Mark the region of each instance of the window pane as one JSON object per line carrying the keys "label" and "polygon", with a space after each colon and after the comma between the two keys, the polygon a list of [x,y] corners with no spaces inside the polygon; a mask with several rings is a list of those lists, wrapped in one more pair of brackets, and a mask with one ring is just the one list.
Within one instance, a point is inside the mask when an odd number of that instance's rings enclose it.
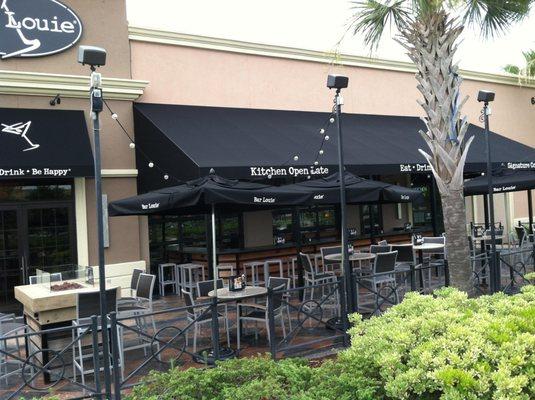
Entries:
{"label": "window pane", "polygon": [[274,243],[291,242],[293,239],[293,217],[291,211],[272,211],[272,227],[273,231]]}

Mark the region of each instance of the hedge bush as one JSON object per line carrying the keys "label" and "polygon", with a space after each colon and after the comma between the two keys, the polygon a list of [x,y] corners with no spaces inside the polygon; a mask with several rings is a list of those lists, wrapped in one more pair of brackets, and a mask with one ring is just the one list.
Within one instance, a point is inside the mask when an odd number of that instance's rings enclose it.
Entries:
{"label": "hedge bush", "polygon": [[465,400],[482,399],[535,400],[535,286],[527,286],[516,296],[500,294],[470,299],[463,293],[451,288],[440,289],[432,295],[409,294],[402,303],[392,308],[382,316],[364,320],[358,315],[352,315],[351,347],[341,352],[336,359],[314,368],[301,359],[290,359],[274,362],[265,357],[225,361],[211,369],[172,370],[166,373],[153,373],[127,397],[131,400],[204,400],[271,400],[286,399],[305,400],[334,399],[338,400],[415,399]]}

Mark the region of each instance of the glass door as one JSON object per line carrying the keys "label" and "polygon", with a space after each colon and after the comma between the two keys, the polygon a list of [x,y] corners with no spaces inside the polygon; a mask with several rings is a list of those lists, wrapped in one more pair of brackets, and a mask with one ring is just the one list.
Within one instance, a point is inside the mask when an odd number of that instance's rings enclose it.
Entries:
{"label": "glass door", "polygon": [[30,275],[35,275],[35,270],[39,269],[50,273],[71,271],[76,263],[75,244],[74,219],[73,210],[71,204],[56,204],[52,205],[32,205],[24,206],[23,218],[25,218],[24,225],[27,227],[25,248],[27,272]]}
{"label": "glass door", "polygon": [[23,252],[21,246],[21,236],[20,223],[21,215],[19,207],[1,207],[0,210],[0,312],[13,312],[19,308],[14,299],[14,287],[23,284],[22,268],[23,262],[22,263]]}

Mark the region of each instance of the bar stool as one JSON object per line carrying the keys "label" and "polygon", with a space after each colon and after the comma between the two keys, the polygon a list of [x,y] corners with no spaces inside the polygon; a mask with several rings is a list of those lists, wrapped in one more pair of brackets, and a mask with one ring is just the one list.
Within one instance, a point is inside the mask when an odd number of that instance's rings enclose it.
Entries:
{"label": "bar stool", "polygon": [[[159,290],[160,296],[165,296],[165,287],[170,284],[173,288],[175,294],[179,293],[178,289],[180,284],[178,280],[179,275],[177,269],[177,265],[174,263],[164,263],[158,265],[158,270]],[[168,275],[170,279],[166,279],[166,275]]]}
{"label": "bar stool", "polygon": [[284,277],[283,263],[281,259],[269,259],[264,262],[264,284],[268,281],[270,276],[271,276],[270,272],[270,268],[273,264],[279,267],[279,277]]}
{"label": "bar stool", "polygon": [[259,286],[261,281],[259,279],[259,268],[264,266],[265,263],[261,261],[252,261],[243,264],[244,272],[246,276],[247,279],[248,277],[248,273],[247,271],[250,267],[251,271],[251,282],[253,286]]}
{"label": "bar stool", "polygon": [[[296,273],[297,257],[293,256],[295,257],[290,257],[286,260],[287,262],[287,267],[289,276],[291,280],[292,286],[294,288],[296,287],[297,277]],[[291,270],[291,275],[290,273]]]}
{"label": "bar stool", "polygon": [[[180,278],[179,287],[193,294],[193,291],[197,289],[197,281],[205,279],[205,266],[202,264],[186,263],[188,264],[181,264],[177,265],[178,275]],[[203,279],[198,279],[200,277]]]}

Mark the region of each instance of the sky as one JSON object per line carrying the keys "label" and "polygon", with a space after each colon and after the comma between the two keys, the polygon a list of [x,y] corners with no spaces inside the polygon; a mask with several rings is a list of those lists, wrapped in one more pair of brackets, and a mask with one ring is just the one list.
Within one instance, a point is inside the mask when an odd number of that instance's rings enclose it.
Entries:
{"label": "sky", "polygon": [[[152,0],[127,0],[127,10],[129,23],[133,25],[198,35],[330,52],[334,51],[340,41],[338,49],[345,54],[404,61],[409,61],[402,48],[392,38],[391,32],[387,30],[384,38],[377,51],[370,53],[358,36],[354,36],[348,29],[352,14],[351,1],[345,0]],[[535,9],[529,18],[516,25],[504,35],[495,39],[484,39],[474,30],[468,29],[463,33],[462,40],[457,59],[461,68],[480,72],[501,73],[504,65],[509,64],[523,65],[522,50],[535,49]]]}

